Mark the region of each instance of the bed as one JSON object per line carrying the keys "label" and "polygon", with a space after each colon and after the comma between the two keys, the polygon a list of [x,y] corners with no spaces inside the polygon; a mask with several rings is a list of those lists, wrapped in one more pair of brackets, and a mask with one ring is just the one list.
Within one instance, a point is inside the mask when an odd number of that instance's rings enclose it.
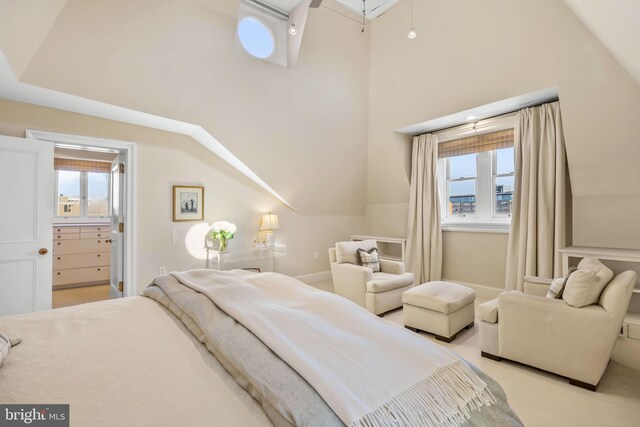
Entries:
{"label": "bed", "polygon": [[[72,425],[183,425],[187,420],[189,425],[280,426],[341,426],[345,423],[319,393],[295,370],[247,328],[213,302],[207,295],[181,283],[173,275],[159,278],[141,296],[0,318],[0,331],[22,339],[22,343],[14,347],[0,370],[0,403],[69,403]],[[517,415],[512,411],[500,386],[476,368],[471,366],[496,400],[493,404],[475,409],[459,425],[471,426],[494,425],[521,425]],[[276,283],[286,278],[273,274],[263,275]],[[238,272],[242,277],[259,278],[256,273]],[[389,323],[372,315],[374,322]]]}

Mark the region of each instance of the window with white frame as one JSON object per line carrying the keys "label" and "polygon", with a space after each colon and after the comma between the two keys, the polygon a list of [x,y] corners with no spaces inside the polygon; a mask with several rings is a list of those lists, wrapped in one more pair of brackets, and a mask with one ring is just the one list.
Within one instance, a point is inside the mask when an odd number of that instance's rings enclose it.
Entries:
{"label": "window with white frame", "polygon": [[94,219],[109,218],[111,209],[110,196],[110,163],[56,158],[54,163],[55,174],[54,178],[55,204],[54,208],[55,216],[59,219]]}
{"label": "window with white frame", "polygon": [[463,138],[452,138],[457,135],[449,130],[447,141],[439,144],[439,158],[438,162],[439,186],[442,214],[442,222],[444,226],[458,227],[507,228],[510,223],[514,185],[514,162],[513,129],[509,128],[472,136],[462,133]]}
{"label": "window with white frame", "polygon": [[491,151],[492,161],[492,187],[495,191],[492,200],[493,205],[492,210],[495,217],[501,218],[510,217],[512,209],[512,202],[515,182],[514,179],[514,147],[508,147]]}

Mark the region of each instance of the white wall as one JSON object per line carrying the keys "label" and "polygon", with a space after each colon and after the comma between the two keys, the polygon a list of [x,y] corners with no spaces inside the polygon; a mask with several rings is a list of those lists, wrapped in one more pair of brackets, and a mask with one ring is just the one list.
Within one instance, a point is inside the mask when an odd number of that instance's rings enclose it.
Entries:
{"label": "white wall", "polygon": [[[373,22],[371,39],[368,180],[366,231],[373,230],[382,234],[405,234],[399,225],[399,218],[405,217],[408,199],[410,160],[410,139],[393,131],[399,128],[514,96],[554,86],[558,86],[564,123],[573,195],[573,242],[579,245],[640,248],[640,169],[636,166],[640,155],[640,122],[636,117],[640,107],[640,87],[560,0],[521,1],[497,0],[448,2],[427,0],[414,3],[415,26],[419,36],[413,40],[407,39],[409,2],[402,2]],[[458,236],[445,232],[444,271],[462,278],[469,267],[451,258],[464,258],[466,246],[480,250],[489,265],[498,257],[503,265],[506,261],[506,249],[502,237],[466,233]],[[496,283],[496,274],[479,274],[474,283]],[[447,248],[454,243],[460,250]]]}
{"label": "white wall", "polygon": [[[283,266],[293,275],[329,268],[307,258],[317,249],[324,258],[325,246],[356,231],[405,236],[410,164],[410,139],[393,131],[398,128],[554,85],[559,88],[573,191],[574,244],[640,248],[640,168],[636,167],[640,152],[640,122],[635,117],[640,109],[640,88],[603,46],[559,0],[516,1],[498,0],[442,2],[434,0],[414,1],[416,40],[406,39],[410,2],[402,2],[379,18],[362,35],[359,24],[322,8],[310,11],[297,67],[288,69],[248,58],[235,41],[238,0],[167,0],[151,7],[143,0],[82,1],[69,0],[36,53],[32,48],[22,81],[202,125],[296,207],[301,215],[282,210],[278,204],[187,140],[173,136],[145,137],[149,156],[160,162],[174,160],[186,167],[179,175],[166,177],[149,171],[150,180],[159,180],[157,197],[175,181],[205,182],[228,201],[224,204],[210,203],[214,217],[229,215],[224,206],[235,205],[246,229],[255,228],[260,213],[270,209],[280,212],[285,227],[278,236],[293,243],[300,235],[302,241]],[[507,260],[503,237],[464,234],[445,234],[445,272],[460,280],[468,273],[458,259],[469,248],[490,248],[490,264]],[[74,127],[76,120],[39,126],[39,111],[32,127],[98,136],[122,131],[104,130],[102,125]],[[487,269],[478,274],[477,283],[495,284],[501,269]],[[187,263],[170,250],[159,249],[160,262]],[[243,183],[243,190],[217,187],[225,175]],[[0,42],[19,47],[26,35],[18,33]],[[156,234],[169,233],[172,224],[163,222]],[[145,268],[151,277],[157,260],[149,260]],[[206,173],[190,171],[193,159]],[[169,139],[174,146],[162,148]],[[0,25],[9,18],[0,15]]]}
{"label": "white wall", "polygon": [[[183,223],[172,223],[172,184],[205,185],[205,220],[209,222],[224,219],[234,222],[238,227],[237,235],[230,243],[230,249],[249,247],[257,235],[261,215],[269,211],[277,212],[282,227],[277,234],[277,242],[288,245],[288,255],[277,259],[277,271],[294,276],[329,270],[327,249],[336,242],[362,230],[363,217],[355,215],[301,215],[281,206],[251,181],[199,144],[187,137],[136,126],[20,103],[0,100],[0,134],[23,137],[26,129],[35,129],[97,137],[134,141],[138,147],[137,217],[136,232],[138,242],[136,258],[137,268],[137,287],[140,292],[158,273],[160,266],[166,266],[168,271],[204,267],[204,262],[193,259],[187,252],[183,243],[173,244],[174,231],[181,236],[187,231]],[[318,252],[320,259],[314,260],[314,252]]]}
{"label": "white wall", "polygon": [[[235,0],[172,0],[150,3],[145,0],[69,0],[21,77],[21,81],[109,103],[200,125],[220,141],[300,212],[306,215],[361,215],[366,203],[366,173],[369,33],[361,34],[359,24],[324,8],[310,9],[297,64],[291,69],[251,58],[240,46],[236,36],[239,2]],[[26,1],[24,13],[31,13]],[[9,42],[20,45],[18,38]],[[5,18],[0,12],[0,26]]]}

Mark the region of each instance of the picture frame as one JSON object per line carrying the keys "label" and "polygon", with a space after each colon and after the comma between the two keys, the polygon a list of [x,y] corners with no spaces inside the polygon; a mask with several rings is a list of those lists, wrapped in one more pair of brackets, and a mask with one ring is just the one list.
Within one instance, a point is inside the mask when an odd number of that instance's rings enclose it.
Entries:
{"label": "picture frame", "polygon": [[195,186],[173,185],[173,210],[173,222],[202,221],[204,220],[204,186]]}

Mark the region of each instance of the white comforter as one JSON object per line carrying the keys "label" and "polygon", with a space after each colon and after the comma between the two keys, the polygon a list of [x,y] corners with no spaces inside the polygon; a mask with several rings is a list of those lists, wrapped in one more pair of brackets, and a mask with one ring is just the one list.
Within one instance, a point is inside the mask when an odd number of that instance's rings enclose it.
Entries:
{"label": "white comforter", "polygon": [[274,352],[301,375],[321,396],[347,426],[456,426],[468,419],[472,409],[493,403],[494,399],[484,382],[462,361],[454,354],[403,329],[383,321],[350,301],[305,285],[294,279],[274,273],[257,274],[239,271],[221,272],[207,270],[195,270],[181,273],[172,273],[181,283],[208,296],[214,303],[252,332]]}
{"label": "white comforter", "polygon": [[132,297],[123,299],[0,318],[0,329],[11,337],[22,337],[22,343],[12,348],[5,363],[0,369],[0,403],[53,403],[70,404],[71,426],[239,426],[248,427],[271,426],[270,422],[258,404],[234,380],[203,345],[171,314],[153,300],[143,297]]}

